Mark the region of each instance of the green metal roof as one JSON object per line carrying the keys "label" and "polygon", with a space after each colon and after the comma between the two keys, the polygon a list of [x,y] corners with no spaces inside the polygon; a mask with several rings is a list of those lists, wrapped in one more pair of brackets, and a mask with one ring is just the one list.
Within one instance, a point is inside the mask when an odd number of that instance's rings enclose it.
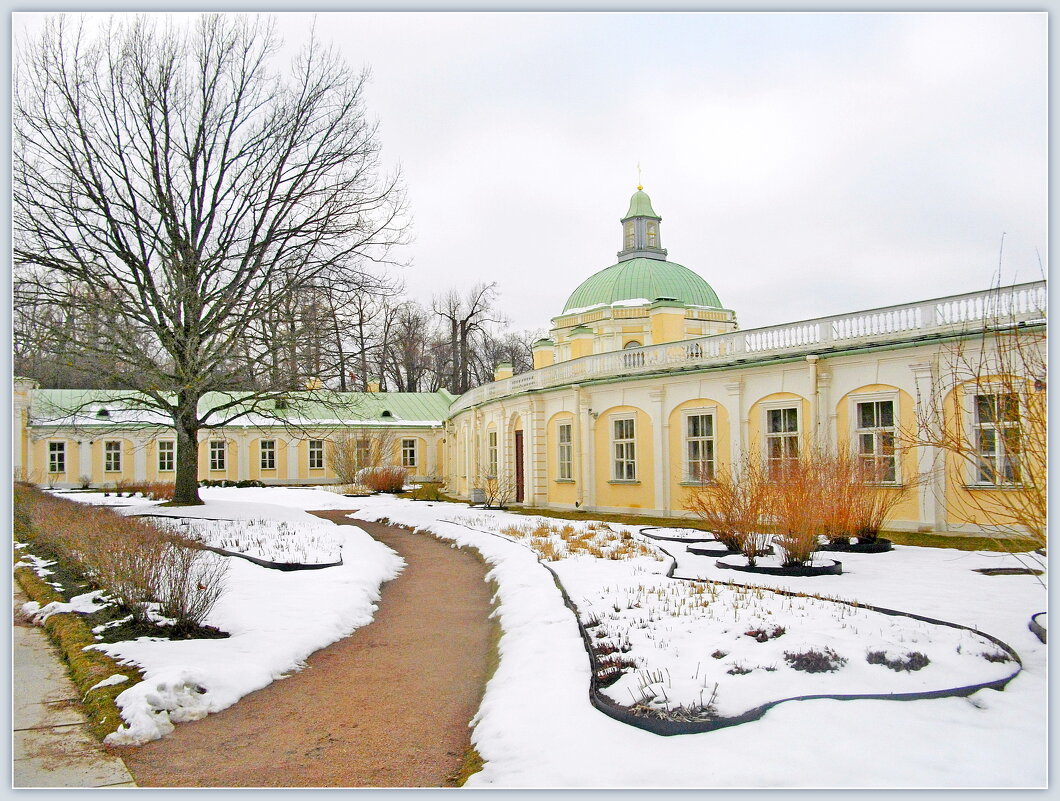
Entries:
{"label": "green metal roof", "polygon": [[574,309],[584,309],[604,305],[612,305],[618,302],[642,299],[650,303],[657,298],[673,298],[687,305],[723,308],[715,292],[705,280],[693,271],[679,264],[655,259],[634,258],[613,265],[589,277],[572,293],[564,306],[562,315]]}
{"label": "green metal roof", "polygon": [[641,216],[661,219],[652,208],[649,196],[643,191],[639,189],[631,197],[629,209],[626,214],[621,220],[624,221],[629,218]]}
{"label": "green metal roof", "polygon": [[[372,422],[399,425],[404,421],[411,423],[432,423],[445,420],[455,396],[441,390],[433,393],[385,392],[338,392],[322,391],[289,393],[287,409],[275,410],[272,401],[262,403],[268,415],[308,423],[315,421]],[[43,423],[74,417],[81,423],[128,425],[162,421],[150,412],[125,411],[137,407],[131,398],[135,393],[112,390],[91,390],[37,389],[32,392],[31,417],[34,422]],[[199,402],[200,414],[248,394],[243,392],[222,393],[214,392],[205,395]],[[226,416],[243,411],[259,422],[268,424],[268,420],[250,410],[249,406],[237,407],[222,414]],[[96,413],[101,407],[115,413],[101,419]],[[245,421],[236,419],[232,424],[239,425]]]}

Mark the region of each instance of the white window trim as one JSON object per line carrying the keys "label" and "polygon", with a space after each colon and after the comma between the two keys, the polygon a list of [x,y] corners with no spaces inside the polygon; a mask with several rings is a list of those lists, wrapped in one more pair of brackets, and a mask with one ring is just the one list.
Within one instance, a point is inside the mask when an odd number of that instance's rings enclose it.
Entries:
{"label": "white window trim", "polygon": [[860,455],[860,445],[858,437],[860,426],[857,404],[882,401],[892,401],[894,428],[895,437],[894,446],[895,470],[896,480],[892,482],[877,482],[874,486],[891,487],[899,487],[903,486],[902,449],[900,445],[901,407],[899,390],[894,390],[852,394],[847,396],[850,403],[848,409],[848,431],[849,441],[855,455]]}
{"label": "white window trim", "polygon": [[[227,472],[227,442],[224,440],[208,440],[208,448],[207,453],[210,472]],[[215,460],[214,455],[215,451],[219,451],[221,456],[222,467],[215,467]],[[216,448],[219,444],[220,448]]]}
{"label": "white window trim", "polygon": [[[264,471],[274,471],[277,469],[278,455],[277,439],[261,439],[259,442],[259,470]],[[270,451],[272,456],[272,467],[266,466],[264,456],[266,451]],[[264,443],[271,443],[271,448],[266,448]]]}
{"label": "white window trim", "polygon": [[[103,444],[104,472],[113,473],[122,473],[123,452],[121,440],[105,440]],[[116,444],[118,447],[116,453],[116,467],[111,460],[111,466],[108,466],[108,458],[115,454],[114,450],[107,447]]]}
{"label": "white window trim", "polygon": [[[400,451],[401,449],[401,466],[407,468],[414,468],[417,466],[418,444],[416,438],[401,438]],[[408,453],[411,453],[411,460],[407,459]],[[407,448],[407,443],[411,443],[411,448]]]}
{"label": "white window trim", "polygon": [[[175,440],[164,439],[158,441],[157,466],[159,473],[170,472],[174,472],[176,463],[176,444]],[[166,452],[171,455],[173,467],[163,467],[162,454],[162,444],[167,444],[173,447]]]}
{"label": "white window trim", "polygon": [[965,487],[973,489],[1004,490],[1022,489],[1030,486],[1024,479],[1024,464],[1020,465],[1021,481],[1009,483],[992,483],[979,480],[978,453],[976,442],[976,417],[975,396],[987,394],[1016,394],[1020,421],[1027,419],[1024,397],[1019,392],[1013,393],[1011,385],[993,382],[979,383],[972,381],[964,384],[961,399],[961,421],[967,444],[973,451],[973,458],[966,461],[964,467]]}
{"label": "white window trim", "polygon": [[[307,469],[312,470],[321,470],[325,469],[325,448],[323,439],[307,440]],[[319,454],[319,464],[314,467],[314,456]],[[318,445],[320,447],[313,447]]]}
{"label": "white window trim", "polygon": [[762,464],[766,466],[767,472],[770,463],[768,445],[770,436],[769,427],[769,412],[775,410],[793,408],[797,409],[797,430],[793,432],[786,432],[786,436],[797,436],[799,456],[803,456],[804,452],[805,417],[804,412],[804,403],[803,398],[797,397],[792,399],[771,401],[760,403],[760,434],[761,440],[760,449]]}
{"label": "white window trim", "polygon": [[[637,432],[636,413],[619,413],[608,416],[608,430],[610,458],[610,483],[639,483]],[[633,446],[633,459],[631,460],[633,468],[633,477],[616,475],[616,464],[618,460],[616,448],[620,441],[615,439],[615,423],[622,420],[629,420],[633,422],[633,436],[631,440],[622,440],[621,442],[631,442]]]}
{"label": "white window trim", "polygon": [[[68,454],[67,443],[63,440],[52,440],[48,442],[48,474],[55,475],[66,474],[67,470],[67,458]],[[52,457],[53,453],[62,453],[62,470],[53,469],[54,462]],[[58,445],[62,446],[60,449],[52,450],[52,445]]]}
{"label": "white window trim", "polygon": [[688,419],[693,416],[708,415],[712,416],[712,434],[709,438],[713,443],[713,465],[714,475],[717,476],[718,448],[718,424],[717,405],[689,408],[682,410],[681,423],[682,467],[683,483],[698,486],[713,484],[713,478],[704,480],[694,479],[689,470],[688,445],[689,440],[688,433]]}
{"label": "white window trim", "polygon": [[[565,482],[574,482],[574,422],[573,418],[556,420],[556,453],[557,457],[556,468],[556,481]],[[570,440],[566,443],[562,442],[559,435],[559,431],[562,426],[567,426],[570,431]],[[563,460],[563,449],[565,445],[568,449],[569,459]],[[563,476],[563,465],[567,463],[569,475]]]}

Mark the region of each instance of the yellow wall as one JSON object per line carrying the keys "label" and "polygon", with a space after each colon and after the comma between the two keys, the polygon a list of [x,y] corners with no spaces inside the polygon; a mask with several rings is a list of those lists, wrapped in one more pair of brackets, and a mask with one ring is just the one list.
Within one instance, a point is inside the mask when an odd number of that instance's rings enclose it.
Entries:
{"label": "yellow wall", "polygon": [[686,430],[684,423],[684,412],[688,410],[713,407],[714,421],[714,441],[715,469],[719,472],[728,468],[731,461],[731,437],[729,415],[723,404],[713,399],[702,398],[684,402],[675,407],[669,419],[670,489],[670,505],[674,512],[685,509],[692,488],[681,485],[685,478],[685,470],[687,457]]}
{"label": "yellow wall", "polygon": [[593,338],[586,335],[579,335],[571,339],[571,358],[578,358],[584,356],[591,355],[593,351]]}
{"label": "yellow wall", "polygon": [[654,311],[651,315],[652,344],[660,344],[677,341],[684,338],[684,310],[674,310],[672,311]]}
{"label": "yellow wall", "polygon": [[551,365],[555,362],[554,351],[552,347],[533,349],[533,368],[537,369]]}
{"label": "yellow wall", "polygon": [[[574,424],[574,415],[568,411],[555,414],[548,422],[546,438],[547,458],[547,485],[546,490],[548,502],[570,506],[577,500],[577,480],[579,464],[578,443],[576,439],[576,428]],[[572,452],[571,481],[560,481],[558,463],[558,426],[562,423],[570,423],[572,434]]]}
{"label": "yellow wall", "polygon": [[[633,406],[616,406],[600,413],[593,425],[595,463],[596,505],[609,507],[654,508],[654,482],[655,468],[653,456],[652,427],[649,414]],[[637,479],[637,484],[612,484],[612,416],[635,412],[635,447]]]}
{"label": "yellow wall", "polygon": [[[872,384],[860,387],[843,396],[835,406],[837,441],[837,447],[857,449],[857,442],[852,440],[852,423],[851,416],[853,405],[858,400],[857,396],[879,393],[897,392],[897,427],[901,433],[916,431],[916,412],[915,401],[910,394],[893,386],[880,384]],[[901,484],[908,484],[916,481],[918,474],[918,453],[915,447],[902,445],[902,438],[899,434],[897,444],[899,451],[898,467]],[[902,499],[890,514],[890,521],[918,521],[920,513],[918,495],[915,486],[907,488]],[[901,492],[897,488],[886,492],[895,493]]]}

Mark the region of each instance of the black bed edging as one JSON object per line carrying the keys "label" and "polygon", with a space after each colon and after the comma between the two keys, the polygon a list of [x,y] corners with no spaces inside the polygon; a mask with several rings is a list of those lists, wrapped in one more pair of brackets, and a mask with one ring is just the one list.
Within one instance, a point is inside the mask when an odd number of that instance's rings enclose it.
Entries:
{"label": "black bed edging", "polygon": [[[907,701],[949,697],[966,697],[982,689],[994,689],[1000,691],[1022,671],[1022,662],[1017,652],[1006,643],[991,635],[968,626],[901,611],[850,601],[827,599],[831,602],[869,610],[892,616],[898,616],[972,632],[992,642],[1007,653],[1018,667],[1007,677],[988,682],[932,691],[883,694],[837,695],[822,694],[790,697],[766,703],[736,716],[693,722],[678,721],[639,715],[609,699],[600,692],[598,676],[599,664],[588,632],[582,623],[576,606],[571,600],[557,573],[539,558],[538,562],[551,574],[565,604],[574,615],[591,667],[589,698],[591,705],[604,714],[622,723],[663,736],[704,733],[758,720],[771,708],[790,701],[820,700],[884,700]],[[724,582],[715,582],[709,579],[691,579],[673,576],[677,566],[676,558],[663,548],[658,547],[672,560],[665,577],[688,581],[702,581],[747,589],[765,589],[778,594],[793,597],[805,596],[805,593]],[[523,547],[529,547],[490,531],[485,531],[459,523],[455,524],[464,528],[496,536]]]}
{"label": "black bed edging", "polygon": [[1037,619],[1041,616],[1046,614],[1046,612],[1039,612],[1032,616],[1028,625],[1029,630],[1045,645],[1047,641],[1047,629],[1039,623]]}
{"label": "black bed edging", "polygon": [[744,572],[783,577],[812,577],[824,575],[842,575],[842,563],[835,560],[829,560],[832,564],[806,564],[790,566],[756,565],[740,565],[728,563],[718,560],[714,565],[721,569],[729,569]]}

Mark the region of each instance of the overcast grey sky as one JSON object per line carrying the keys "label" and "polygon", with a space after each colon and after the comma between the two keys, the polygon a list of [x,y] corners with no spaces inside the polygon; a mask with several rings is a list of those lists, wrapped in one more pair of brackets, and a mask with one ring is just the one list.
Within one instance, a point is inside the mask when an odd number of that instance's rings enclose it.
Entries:
{"label": "overcast grey sky", "polygon": [[[372,67],[367,108],[380,121],[384,158],[404,171],[416,239],[404,255],[411,265],[402,272],[411,295],[424,301],[448,287],[497,280],[501,306],[516,328],[545,329],[581,280],[613,263],[620,243],[619,221],[637,184],[637,163],[662,224],[662,239],[671,259],[702,274],[746,328],[987,288],[996,273],[1003,231],[1005,281],[1039,279],[1047,248],[1047,16],[1043,13],[351,13],[316,14],[317,32],[338,45],[353,65]],[[280,27],[289,45],[301,44],[315,17],[285,12]]]}

